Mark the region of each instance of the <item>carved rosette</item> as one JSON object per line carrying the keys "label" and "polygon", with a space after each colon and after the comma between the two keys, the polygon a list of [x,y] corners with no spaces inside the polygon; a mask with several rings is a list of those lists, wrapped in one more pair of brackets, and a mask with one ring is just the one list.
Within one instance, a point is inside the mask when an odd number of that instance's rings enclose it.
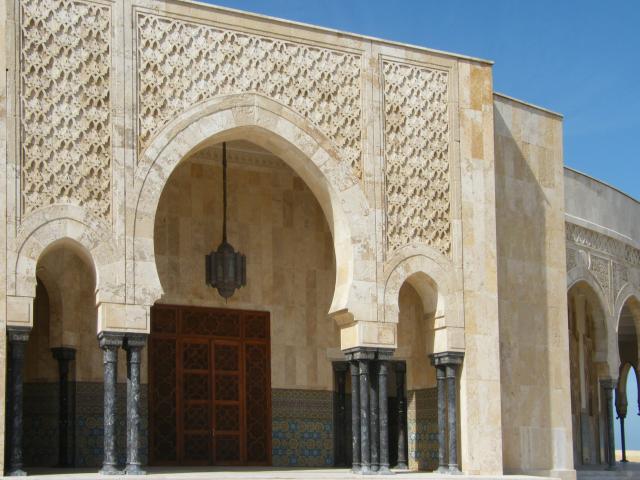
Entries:
{"label": "carved rosette", "polygon": [[81,206],[100,220],[109,220],[111,213],[111,160],[112,156],[110,102],[111,30],[111,11],[108,5],[73,0],[22,0],[21,5],[20,36],[20,70],[22,207],[25,215],[49,204],[72,204]]}
{"label": "carved rosette", "polygon": [[447,71],[385,61],[383,67],[385,124],[384,129],[386,197],[386,243],[388,254],[409,243],[421,242],[433,247],[446,256],[451,255],[450,186],[448,90],[449,76]]}
{"label": "carved rosette", "polygon": [[267,96],[289,107],[319,128],[332,142],[338,151],[342,161],[348,164],[357,178],[361,178],[362,135],[361,116],[361,55],[315,47],[283,40],[218,28],[213,26],[144,13],[140,13],[137,18],[138,56],[138,147],[140,153],[148,146],[153,136],[172,119],[196,104],[220,95],[253,92]]}

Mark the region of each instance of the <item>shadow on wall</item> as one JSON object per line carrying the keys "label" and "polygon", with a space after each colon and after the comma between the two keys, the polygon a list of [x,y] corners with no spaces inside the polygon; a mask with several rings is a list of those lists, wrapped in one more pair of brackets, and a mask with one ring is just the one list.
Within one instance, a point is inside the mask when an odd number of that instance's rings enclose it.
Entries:
{"label": "shadow on wall", "polygon": [[[555,306],[548,296],[549,289],[555,287],[548,284],[548,276],[545,270],[555,252],[546,251],[550,234],[546,227],[555,204],[546,197],[541,184],[558,191],[563,185],[554,183],[555,168],[539,146],[528,143],[517,137],[525,128],[515,129],[513,124],[529,113],[521,110],[505,100],[499,100],[494,108],[495,132],[497,253],[502,400],[504,474],[512,474],[535,470],[553,469],[554,445],[557,441],[552,436],[551,424],[552,400],[550,394],[557,387],[551,383],[552,369],[548,347],[551,332],[558,328],[556,319],[551,318],[550,313]],[[504,113],[511,113],[510,124],[505,120]],[[563,236],[553,241],[564,242]],[[565,248],[562,242],[557,248]]]}

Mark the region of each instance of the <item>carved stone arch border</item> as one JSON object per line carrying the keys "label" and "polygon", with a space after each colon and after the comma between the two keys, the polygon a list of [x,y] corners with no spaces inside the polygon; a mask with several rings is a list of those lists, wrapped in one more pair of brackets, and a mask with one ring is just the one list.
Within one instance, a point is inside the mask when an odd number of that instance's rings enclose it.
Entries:
{"label": "carved stone arch border", "polygon": [[346,311],[355,320],[370,320],[374,318],[376,301],[375,260],[371,254],[375,249],[375,231],[369,206],[357,179],[351,172],[348,164],[339,160],[339,156],[329,140],[310,122],[281,104],[257,94],[240,94],[221,97],[199,104],[170,122],[154,139],[139,160],[135,178],[135,199],[133,224],[133,281],[131,302],[140,305],[151,305],[160,298],[163,292],[155,263],[154,238],[155,215],[164,186],[174,169],[191,153],[210,144],[239,139],[250,140],[281,158],[305,181],[314,194],[324,212],[332,233],[336,262],[336,284],[330,312]]}
{"label": "carved stone arch border", "polygon": [[[399,323],[399,295],[400,289],[405,282],[412,277],[420,281],[416,274],[423,274],[431,280],[437,289],[437,298],[435,308],[435,330],[434,353],[456,350],[464,352],[464,325],[461,293],[455,289],[454,271],[451,261],[434,248],[424,245],[413,244],[402,248],[387,262],[384,271],[384,300],[382,316],[384,322]],[[415,289],[420,293],[420,286]]]}
{"label": "carved stone arch border", "polygon": [[118,266],[113,264],[118,257],[111,243],[111,237],[80,219],[74,209],[80,209],[69,205],[65,212],[57,212],[59,216],[52,216],[47,219],[44,211],[42,221],[30,223],[19,234],[16,240],[16,247],[9,264],[10,271],[8,285],[8,294],[20,297],[35,298],[37,268],[38,260],[53,246],[65,243],[83,258],[94,273],[96,289],[96,303],[121,301],[120,295],[124,292],[117,280]]}
{"label": "carved stone arch border", "polygon": [[[584,283],[589,286],[596,298],[602,311],[604,317],[600,323],[596,322],[596,335],[605,335],[605,343],[597,342],[596,352],[598,361],[602,363],[606,362],[607,370],[607,375],[613,378],[618,378],[619,362],[616,323],[612,314],[612,305],[606,294],[592,273],[583,265],[579,265],[571,270],[567,275],[567,296],[572,288],[580,283]],[[606,351],[601,351],[603,347]]]}

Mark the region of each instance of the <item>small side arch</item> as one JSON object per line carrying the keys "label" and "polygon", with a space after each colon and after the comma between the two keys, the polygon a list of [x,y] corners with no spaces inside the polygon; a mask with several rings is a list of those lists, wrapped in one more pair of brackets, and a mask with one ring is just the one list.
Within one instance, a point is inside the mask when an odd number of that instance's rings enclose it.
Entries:
{"label": "small side arch", "polygon": [[35,297],[37,278],[37,268],[38,260],[50,250],[64,245],[75,252],[90,266],[95,278],[97,302],[106,301],[122,301],[120,294],[122,290],[114,277],[118,271],[110,264],[118,258],[110,243],[111,237],[105,235],[91,226],[74,218],[64,217],[59,217],[44,222],[36,226],[31,230],[26,230],[18,238],[18,247],[12,263],[14,268],[9,280],[8,293],[21,297]]}
{"label": "small side arch", "polygon": [[[444,257],[438,252],[425,245],[410,245],[398,251],[387,263],[385,270],[383,317],[385,322],[398,323],[399,319],[399,292],[405,281],[409,282],[421,298],[425,313],[433,314],[435,318],[435,332],[434,353],[452,350],[464,350],[464,344],[452,343],[453,338],[463,338],[464,327],[460,310],[462,304],[458,294],[452,289],[454,282],[452,276],[452,268],[449,260]],[[462,335],[451,335],[455,329],[461,330]]]}
{"label": "small side arch", "polygon": [[585,287],[591,302],[595,308],[598,318],[594,318],[595,335],[598,340],[596,343],[596,361],[603,366],[606,365],[606,375],[612,378],[617,378],[619,362],[616,330],[611,311],[611,302],[607,300],[607,295],[591,273],[587,268],[583,266],[576,267],[568,274],[567,283],[567,296],[573,290],[581,285]]}

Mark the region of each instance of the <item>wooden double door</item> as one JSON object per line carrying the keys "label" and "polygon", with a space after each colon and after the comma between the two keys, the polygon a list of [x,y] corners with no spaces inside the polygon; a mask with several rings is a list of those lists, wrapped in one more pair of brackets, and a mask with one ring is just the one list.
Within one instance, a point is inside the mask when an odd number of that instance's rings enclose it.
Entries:
{"label": "wooden double door", "polygon": [[159,465],[269,465],[271,461],[271,413],[269,313],[263,312],[162,305],[152,307],[149,355],[150,463]]}

